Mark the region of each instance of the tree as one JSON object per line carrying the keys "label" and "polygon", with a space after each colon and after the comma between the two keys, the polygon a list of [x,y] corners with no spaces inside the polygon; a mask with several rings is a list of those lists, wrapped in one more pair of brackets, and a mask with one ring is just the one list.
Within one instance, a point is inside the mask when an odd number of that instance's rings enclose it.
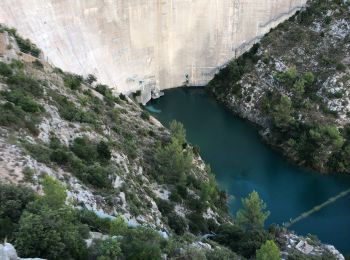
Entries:
{"label": "tree", "polygon": [[22,186],[21,185],[17,186],[9,184],[4,184],[0,183],[0,240],[6,238],[11,239],[13,232],[16,228],[21,215],[28,204],[33,201],[35,197],[34,192],[32,189]]}
{"label": "tree", "polygon": [[256,253],[256,259],[259,260],[280,260],[281,256],[279,248],[276,245],[272,240],[267,240]]}
{"label": "tree", "polygon": [[173,137],[174,138],[178,141],[181,146],[186,143],[186,131],[182,123],[179,122],[175,120],[173,120],[170,124],[170,130]]}
{"label": "tree", "polygon": [[166,182],[173,184],[177,183],[178,184],[184,183],[186,179],[187,175],[190,171],[192,166],[192,154],[187,151],[183,151],[182,147],[177,139],[172,138],[171,142],[164,147],[163,148],[160,144],[157,148],[155,156],[155,159],[157,163],[157,169],[159,174],[163,177]]}
{"label": "tree", "polygon": [[86,82],[91,85],[92,83],[97,81],[97,79],[95,75],[91,74],[90,73],[87,77]]}
{"label": "tree", "polygon": [[291,114],[293,112],[292,103],[289,97],[284,95],[282,95],[278,103],[273,107],[272,114],[273,121],[275,126],[279,128],[288,128],[294,121],[294,119]]}
{"label": "tree", "polygon": [[259,195],[255,190],[246,198],[242,198],[243,209],[238,210],[236,217],[237,224],[241,227],[246,230],[260,230],[264,228],[264,224],[269,215],[269,211],[265,211],[267,205],[260,199]]}
{"label": "tree", "polygon": [[66,195],[65,188],[57,181],[47,176],[43,180],[43,189],[45,194],[34,202],[28,205],[27,209],[22,215],[19,222],[19,228],[16,237],[15,246],[21,256],[26,257],[40,257],[50,259],[86,259],[87,250],[85,241],[83,239],[87,237],[88,233],[87,227],[81,224],[78,219],[76,212],[65,205]]}

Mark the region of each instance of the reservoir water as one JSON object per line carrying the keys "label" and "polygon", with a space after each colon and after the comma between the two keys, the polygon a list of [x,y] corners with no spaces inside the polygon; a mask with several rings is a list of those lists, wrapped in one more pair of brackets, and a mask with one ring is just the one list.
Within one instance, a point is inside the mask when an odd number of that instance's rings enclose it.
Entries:
{"label": "reservoir water", "polygon": [[[324,175],[300,168],[289,163],[280,155],[262,142],[257,129],[252,125],[240,119],[227,110],[212,97],[202,88],[180,88],[166,91],[165,96],[149,103],[147,109],[166,126],[174,119],[183,123],[187,131],[187,138],[189,142],[200,147],[202,157],[212,167],[221,188],[234,197],[230,202],[230,209],[233,215],[241,206],[240,198],[248,195],[251,191],[256,190],[267,204],[271,214],[266,224],[276,223],[282,224],[334,196],[350,187],[350,176],[338,175]],[[300,234],[305,235],[309,233],[317,235],[323,242],[332,244],[345,254],[350,253],[350,194],[320,211],[316,212],[309,217],[297,223],[290,228]]]}

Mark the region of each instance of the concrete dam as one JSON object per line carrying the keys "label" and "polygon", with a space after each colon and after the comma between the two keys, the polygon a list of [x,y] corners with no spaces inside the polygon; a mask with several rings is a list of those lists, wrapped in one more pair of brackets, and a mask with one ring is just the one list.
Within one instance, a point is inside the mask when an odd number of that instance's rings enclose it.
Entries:
{"label": "concrete dam", "polygon": [[145,102],[151,98],[151,92],[183,85],[205,85],[211,80],[220,67],[224,66],[228,61],[246,50],[262,36],[279,23],[292,15],[305,4],[306,0],[1,0],[0,11],[0,22],[16,28],[20,34],[31,40],[42,49],[48,61],[65,70],[84,75],[95,74],[100,82],[109,85],[117,92],[128,93],[142,89],[142,101]]}

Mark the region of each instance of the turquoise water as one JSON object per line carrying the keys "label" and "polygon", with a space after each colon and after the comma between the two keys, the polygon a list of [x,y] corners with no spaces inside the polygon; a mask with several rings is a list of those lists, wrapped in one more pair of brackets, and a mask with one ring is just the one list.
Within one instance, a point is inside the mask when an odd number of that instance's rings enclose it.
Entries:
{"label": "turquoise water", "polygon": [[[337,175],[324,175],[299,168],[290,164],[282,157],[262,142],[255,127],[233,115],[201,88],[180,88],[167,91],[165,96],[150,103],[151,113],[167,126],[171,120],[175,119],[182,122],[186,128],[188,141],[200,147],[202,157],[209,163],[215,173],[220,186],[235,198],[230,201],[230,208],[233,215],[241,205],[240,198],[247,195],[253,190],[258,191],[263,199],[267,204],[271,213],[267,224],[276,223],[281,224],[323,202],[329,198],[350,187],[350,177]],[[323,242],[333,244],[344,253],[350,253],[350,194],[329,206],[292,226],[291,229],[304,236],[309,233],[316,234]]]}

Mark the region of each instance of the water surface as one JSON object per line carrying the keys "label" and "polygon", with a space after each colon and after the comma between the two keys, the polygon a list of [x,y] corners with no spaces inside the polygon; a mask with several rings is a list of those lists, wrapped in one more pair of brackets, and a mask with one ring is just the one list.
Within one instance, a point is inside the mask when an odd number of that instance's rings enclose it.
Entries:
{"label": "water surface", "polygon": [[[267,204],[271,214],[266,224],[276,223],[281,224],[323,202],[329,198],[350,187],[350,176],[336,175],[324,175],[299,168],[290,164],[280,155],[262,142],[255,127],[248,123],[236,117],[210,96],[201,88],[180,88],[166,91],[165,96],[149,103],[151,113],[165,125],[174,119],[182,122],[187,130],[187,139],[191,143],[199,146],[204,160],[211,165],[221,188],[225,190],[235,198],[230,201],[230,208],[233,215],[241,205],[240,198],[248,195],[251,191],[256,190]],[[344,253],[350,253],[350,194],[291,227],[297,233],[305,235],[309,233],[316,234],[323,242],[333,244]]]}

